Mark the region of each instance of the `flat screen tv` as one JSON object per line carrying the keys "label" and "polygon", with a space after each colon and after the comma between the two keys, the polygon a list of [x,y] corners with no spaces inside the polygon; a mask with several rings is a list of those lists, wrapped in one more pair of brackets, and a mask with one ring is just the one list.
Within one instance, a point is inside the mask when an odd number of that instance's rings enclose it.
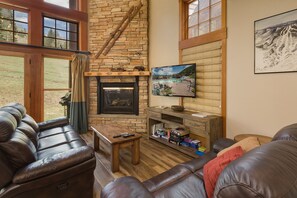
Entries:
{"label": "flat screen tv", "polygon": [[196,97],[196,64],[194,63],[192,64],[182,64],[178,65],[166,66],[152,68],[152,94],[160,96],[183,97]]}

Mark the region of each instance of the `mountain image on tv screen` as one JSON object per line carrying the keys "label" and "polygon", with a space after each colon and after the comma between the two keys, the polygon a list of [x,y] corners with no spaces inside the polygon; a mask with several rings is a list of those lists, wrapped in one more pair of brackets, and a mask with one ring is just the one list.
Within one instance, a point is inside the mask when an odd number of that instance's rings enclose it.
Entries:
{"label": "mountain image on tv screen", "polygon": [[196,64],[182,64],[184,65],[179,65],[167,66],[152,68],[152,95],[179,97],[195,97],[196,89]]}

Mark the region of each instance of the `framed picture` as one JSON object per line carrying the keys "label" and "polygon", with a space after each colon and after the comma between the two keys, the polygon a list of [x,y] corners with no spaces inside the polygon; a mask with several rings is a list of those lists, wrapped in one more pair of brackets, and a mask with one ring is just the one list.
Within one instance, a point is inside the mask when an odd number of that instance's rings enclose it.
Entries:
{"label": "framed picture", "polygon": [[255,21],[254,24],[254,74],[272,73],[293,72],[297,72],[297,10],[294,10],[276,15]]}

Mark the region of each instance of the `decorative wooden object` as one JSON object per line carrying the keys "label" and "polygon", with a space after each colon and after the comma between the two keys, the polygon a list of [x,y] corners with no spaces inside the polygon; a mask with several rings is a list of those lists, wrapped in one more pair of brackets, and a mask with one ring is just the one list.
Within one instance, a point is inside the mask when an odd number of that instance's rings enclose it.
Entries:
{"label": "decorative wooden object", "polygon": [[113,32],[111,33],[109,38],[97,53],[95,56],[96,60],[102,53],[105,55],[107,55],[110,50],[114,45],[124,31],[132,20],[140,10],[143,5],[140,1],[140,4],[137,6],[132,6],[125,16],[123,18],[119,24]]}
{"label": "decorative wooden object", "polygon": [[112,172],[116,172],[119,171],[119,149],[131,146],[132,157],[131,161],[134,165],[139,163],[140,159],[140,145],[139,143],[142,136],[139,134],[133,134],[135,135],[130,137],[124,138],[122,137],[114,138],[114,136],[119,135],[125,132],[129,133],[130,132],[126,129],[122,127],[113,126],[107,125],[97,125],[95,126],[91,126],[93,133],[94,149],[95,151],[99,150],[100,146],[100,140],[105,142],[109,145],[111,146],[111,168]]}
{"label": "decorative wooden object", "polygon": [[149,138],[157,141],[190,156],[195,158],[200,157],[195,154],[195,149],[188,147],[179,146],[175,144],[170,143],[166,140],[162,138],[159,138],[152,136],[153,131],[152,130],[154,125],[159,123],[163,123],[171,128],[181,127],[190,130],[190,138],[200,140],[202,144],[208,151],[212,148],[214,141],[222,137],[222,117],[213,115],[202,118],[191,115],[195,112],[185,110],[185,111],[181,112],[176,112],[168,108],[164,109],[155,107],[151,107],[147,109],[148,114],[147,115],[147,126],[148,126],[147,130]]}

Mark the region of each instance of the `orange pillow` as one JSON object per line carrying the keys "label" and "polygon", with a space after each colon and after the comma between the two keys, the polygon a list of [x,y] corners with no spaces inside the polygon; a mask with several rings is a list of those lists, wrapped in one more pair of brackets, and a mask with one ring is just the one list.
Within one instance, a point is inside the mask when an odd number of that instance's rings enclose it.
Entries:
{"label": "orange pillow", "polygon": [[245,153],[255,148],[256,147],[260,146],[260,144],[257,137],[250,137],[246,138],[236,143],[229,147],[224,149],[217,154],[217,156],[219,156],[231,149],[238,146],[241,146],[242,150],[243,148],[244,153]]}
{"label": "orange pillow", "polygon": [[219,176],[223,169],[232,161],[238,158],[243,155],[243,151],[241,147],[237,146],[229,150],[220,156],[217,157],[205,164],[203,169],[204,179],[205,188],[208,196],[208,198],[212,198],[216,183]]}

